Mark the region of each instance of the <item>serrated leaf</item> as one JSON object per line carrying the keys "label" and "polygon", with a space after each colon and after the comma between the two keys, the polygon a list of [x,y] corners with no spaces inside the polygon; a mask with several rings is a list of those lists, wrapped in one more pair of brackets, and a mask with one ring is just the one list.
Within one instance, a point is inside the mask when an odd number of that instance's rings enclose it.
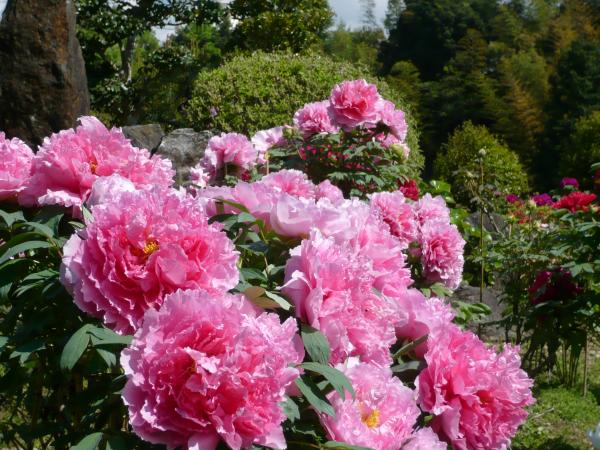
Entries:
{"label": "serrated leaf", "polygon": [[308,402],[318,411],[326,414],[332,417],[335,417],[335,412],[332,406],[327,399],[324,394],[308,376],[303,375],[295,380],[296,385]]}
{"label": "serrated leaf", "polygon": [[324,377],[338,393],[343,400],[345,399],[347,390],[351,394],[354,399],[355,395],[355,392],[350,381],[348,379],[342,372],[328,365],[312,362],[301,363],[300,367],[310,371],[318,373]]}
{"label": "serrated leaf", "polygon": [[306,324],[301,324],[301,336],[306,350],[313,361],[319,363],[326,364],[329,362],[330,354],[330,346],[325,336],[318,330]]}
{"label": "serrated leaf", "polygon": [[70,450],[93,450],[97,449],[103,437],[103,432],[97,432],[89,435],[85,437],[77,444],[71,447],[70,446]]}
{"label": "serrated leaf", "polygon": [[90,339],[88,332],[92,325],[86,324],[76,331],[67,342],[61,355],[60,362],[60,367],[64,370],[71,370],[79,360],[86,349]]}

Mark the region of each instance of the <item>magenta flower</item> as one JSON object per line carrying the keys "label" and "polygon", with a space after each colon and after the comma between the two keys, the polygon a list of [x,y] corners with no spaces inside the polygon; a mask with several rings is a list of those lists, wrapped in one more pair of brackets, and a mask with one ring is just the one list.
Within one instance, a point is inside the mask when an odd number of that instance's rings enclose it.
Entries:
{"label": "magenta flower", "polygon": [[393,192],[381,192],[370,195],[370,204],[374,211],[388,226],[391,233],[402,242],[403,248],[407,248],[412,242],[417,240],[417,221],[411,204],[407,203],[403,194],[399,191]]}
{"label": "magenta flower", "polygon": [[560,187],[563,188],[567,188],[565,187],[570,186],[573,187],[576,191],[580,187],[579,183],[577,179],[568,177],[563,177],[560,183]]}
{"label": "magenta flower", "polygon": [[421,260],[423,268],[423,274],[429,282],[440,282],[450,289],[456,289],[459,285],[462,279],[462,274],[464,262],[463,254],[465,242],[461,236],[456,226],[442,223],[426,223],[422,230],[420,239],[421,251]]}
{"label": "magenta flower", "polygon": [[34,155],[32,151],[24,142],[17,138],[7,139],[4,133],[0,131],[0,201],[4,200],[15,199],[19,193],[25,189],[26,184],[29,180],[32,162]]}
{"label": "magenta flower", "polygon": [[95,117],[80,117],[81,125],[74,129],[65,130],[46,138],[33,160],[31,178],[25,190],[20,193],[19,200],[22,204],[30,206],[35,205],[57,204],[73,208],[74,216],[81,217],[81,207],[88,198],[93,184],[97,178],[117,174],[132,181],[137,188],[146,188],[155,185],[167,187],[173,183],[174,172],[171,167],[171,162],[159,157],[151,157],[147,150],[133,147],[120,130],[116,128],[109,130]]}
{"label": "magenta flower", "polygon": [[259,161],[259,154],[257,150],[246,136],[238,133],[222,133],[218,136],[212,137],[209,141],[203,157],[196,167],[201,167],[214,178],[218,173],[228,166],[233,166],[237,172],[249,170],[255,166]]}
{"label": "magenta flower", "polygon": [[520,198],[517,195],[513,194],[508,194],[507,196],[506,194],[505,200],[509,203],[514,204],[520,202]]}
{"label": "magenta flower", "polygon": [[408,180],[400,184],[400,180],[398,183],[399,190],[403,193],[406,198],[415,201],[419,200],[419,189],[415,180]]}
{"label": "magenta flower", "polygon": [[329,101],[325,100],[325,101],[310,103],[306,104],[294,114],[293,122],[305,139],[320,133],[335,133],[339,132],[339,127],[333,123],[329,114]]}
{"label": "magenta flower", "polygon": [[232,243],[217,225],[209,225],[205,211],[197,201],[176,191],[156,188],[150,191],[122,192],[114,201],[92,207],[93,218],[85,230],[72,236],[65,245],[60,279],[73,295],[76,305],[89,314],[103,319],[105,324],[119,333],[132,333],[140,326],[146,310],[159,308],[165,295],[179,289],[191,289],[202,288],[211,292],[227,291],[237,284],[239,276],[237,266],[238,255]]}
{"label": "magenta flower", "polygon": [[532,196],[532,200],[534,201],[537,206],[552,206],[554,202],[552,198],[549,194],[545,193],[541,193],[543,194],[539,194]]}
{"label": "magenta flower", "polygon": [[380,117],[380,112],[383,106],[383,101],[379,94],[375,85],[367,83],[363,78],[362,80],[345,81],[335,86],[331,93],[329,111],[335,123],[346,129],[350,129],[364,124],[373,125],[379,121]]}
{"label": "magenta flower", "polygon": [[439,440],[438,436],[431,430],[433,429],[426,427],[428,428],[423,428],[412,434],[409,440],[402,446],[402,450],[447,450],[447,444]]}
{"label": "magenta flower", "polygon": [[519,348],[506,344],[502,352],[498,353],[489,348],[472,333],[462,331],[453,324],[435,334],[425,358],[427,367],[421,371],[416,382],[421,408],[434,415],[431,427],[457,450],[482,449],[498,450],[507,448],[518,427],[525,421],[527,414],[524,408],[534,402],[531,392],[533,382],[520,367]]}
{"label": "magenta flower", "polygon": [[324,238],[319,231],[313,230],[308,240],[304,240],[300,246],[290,252],[291,256],[286,265],[285,272],[285,284],[282,290],[294,303],[296,315],[313,327],[320,330],[327,338],[332,349],[331,363],[341,363],[351,356],[360,356],[362,361],[387,365],[391,362],[389,347],[396,341],[393,322],[394,309],[390,300],[373,292],[372,264],[367,258],[356,253],[351,246],[337,244],[333,238]]}
{"label": "magenta flower", "polygon": [[299,376],[299,370],[293,366],[302,361],[304,355],[294,319],[289,319],[281,325],[277,314],[258,312],[245,298],[224,293],[210,294],[201,290],[180,291],[167,296],[160,311],[149,310],[131,345],[122,352],[121,362],[128,380],[123,392],[123,399],[129,410],[130,422],[135,433],[151,443],[164,444],[170,449],[177,448],[213,450],[221,439],[231,448],[237,450],[257,444],[283,450],[286,446],[281,425],[285,417],[279,405],[285,398],[286,388]]}
{"label": "magenta flower", "polygon": [[321,413],[320,419],[329,439],[379,450],[397,450],[411,433],[420,411],[416,405],[412,390],[402,384],[400,380],[393,376],[389,368],[360,362],[353,357],[347,364],[336,366],[349,378],[356,393],[354,401],[348,392],[343,400],[337,392],[333,391],[327,396],[336,412],[335,418]]}

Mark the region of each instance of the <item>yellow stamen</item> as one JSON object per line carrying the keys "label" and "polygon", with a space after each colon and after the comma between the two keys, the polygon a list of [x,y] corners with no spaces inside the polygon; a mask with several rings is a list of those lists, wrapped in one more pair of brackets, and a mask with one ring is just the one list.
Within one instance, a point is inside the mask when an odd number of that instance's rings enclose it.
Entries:
{"label": "yellow stamen", "polygon": [[148,240],[145,245],[143,249],[143,253],[147,256],[148,256],[153,253],[159,249],[159,246],[156,240]]}
{"label": "yellow stamen", "polygon": [[361,419],[364,424],[371,428],[377,427],[379,425],[380,417],[380,411],[376,409],[371,412],[371,413],[367,415],[363,415]]}
{"label": "yellow stamen", "polygon": [[96,172],[98,164],[94,161],[90,162],[90,169],[92,174],[96,174]]}

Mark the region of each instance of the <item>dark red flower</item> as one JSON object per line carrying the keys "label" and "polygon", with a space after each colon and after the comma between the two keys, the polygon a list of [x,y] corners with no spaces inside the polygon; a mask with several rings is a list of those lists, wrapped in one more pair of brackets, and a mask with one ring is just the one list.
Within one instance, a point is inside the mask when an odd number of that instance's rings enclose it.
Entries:
{"label": "dark red flower", "polygon": [[533,283],[528,290],[531,303],[534,305],[554,300],[559,301],[567,300],[575,297],[582,292],[582,288],[575,283],[570,272],[562,268],[557,268],[549,270],[545,270],[538,273]]}
{"label": "dark red flower", "polygon": [[402,183],[398,182],[398,186],[400,191],[402,192],[405,197],[415,201],[419,200],[419,189],[415,180],[408,180]]}
{"label": "dark red flower", "polygon": [[578,191],[575,191],[559,199],[553,206],[556,209],[566,209],[573,213],[577,211],[588,211],[590,203],[592,203],[598,197],[592,193],[586,193]]}

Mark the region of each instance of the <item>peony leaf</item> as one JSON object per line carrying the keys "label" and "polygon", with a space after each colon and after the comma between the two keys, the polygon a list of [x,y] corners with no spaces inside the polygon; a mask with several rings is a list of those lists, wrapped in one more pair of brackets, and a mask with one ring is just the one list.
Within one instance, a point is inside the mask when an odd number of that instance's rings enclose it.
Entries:
{"label": "peony leaf", "polygon": [[328,364],[330,356],[330,347],[326,337],[318,330],[306,324],[301,324],[301,335],[305,348],[313,361],[323,364]]}
{"label": "peony leaf", "polygon": [[61,355],[60,362],[60,367],[65,370],[71,370],[82,356],[88,345],[90,338],[88,331],[92,327],[90,324],[86,324],[76,331],[67,342]]}
{"label": "peony leaf", "polygon": [[28,241],[16,245],[12,247],[7,248],[0,258],[0,265],[7,261],[14,256],[26,251],[43,248],[49,248],[53,245],[45,241]]}
{"label": "peony leaf", "polygon": [[288,396],[286,396],[286,400],[280,404],[284,413],[287,417],[292,423],[300,419],[300,412],[297,404]]}
{"label": "peony leaf", "polygon": [[348,391],[354,399],[355,395],[355,392],[350,381],[348,379],[342,372],[328,365],[312,362],[307,362],[300,365],[300,367],[310,371],[315,372],[323,376],[333,387],[344,401],[345,397],[345,391]]}
{"label": "peony leaf", "polygon": [[93,450],[97,449],[103,437],[103,433],[97,432],[89,435],[85,437],[77,444],[71,447],[70,446],[70,450]]}
{"label": "peony leaf", "polygon": [[296,385],[309,403],[319,412],[327,414],[335,418],[335,412],[332,406],[323,393],[311,379],[307,375],[303,375],[295,380]]}
{"label": "peony leaf", "polygon": [[283,309],[287,311],[291,309],[292,305],[284,298],[280,296],[279,295],[269,291],[265,291],[264,295],[275,302]]}
{"label": "peony leaf", "polygon": [[336,448],[342,450],[373,450],[369,447],[365,447],[352,445],[342,442],[334,441],[329,441],[324,444],[323,443],[323,447],[328,448]]}

